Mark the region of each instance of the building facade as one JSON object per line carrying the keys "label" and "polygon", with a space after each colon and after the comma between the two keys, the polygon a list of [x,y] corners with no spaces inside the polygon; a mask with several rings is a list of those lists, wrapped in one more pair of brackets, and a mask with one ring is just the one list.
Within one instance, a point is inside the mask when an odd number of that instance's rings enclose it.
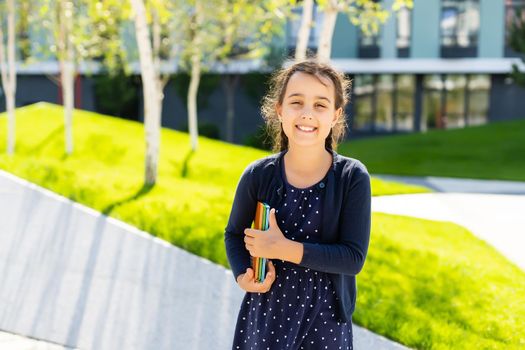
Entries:
{"label": "building facade", "polygon": [[[509,47],[510,24],[525,6],[525,0],[414,0],[414,8],[401,10],[390,17],[377,35],[366,36],[341,13],[337,19],[332,44],[332,63],[352,78],[351,102],[346,111],[349,118],[349,136],[361,136],[422,131],[432,129],[449,129],[484,124],[492,121],[525,118],[525,90],[513,83],[509,75],[513,64],[518,64],[525,71],[519,55]],[[240,79],[235,91],[235,119],[234,142],[243,143],[258,131],[263,122],[259,109],[267,72],[257,79],[257,64],[246,67],[229,67],[229,74],[240,74]],[[20,66],[18,78],[17,107],[41,101],[61,103],[60,87],[50,77],[59,73],[57,62],[49,62],[35,66]],[[217,127],[220,138],[226,139],[226,94],[223,86],[215,76],[208,85],[208,91],[199,90],[199,96],[205,95],[205,103],[199,103],[199,122]],[[184,131],[187,124],[187,109],[176,83],[171,82],[165,88],[162,122],[163,126]],[[84,75],[78,79],[76,86],[76,108],[99,111],[95,84],[92,77]],[[276,39],[277,50],[283,57],[293,55],[300,16],[286,23],[285,37]],[[314,11],[315,24],[311,29],[309,48],[315,53],[322,20],[322,12],[316,7]],[[136,110],[129,118],[143,120],[142,95],[139,83],[129,87],[136,90],[136,101],[129,108]],[[394,0],[383,0],[384,7],[390,9]],[[0,108],[5,110],[4,94],[0,94]],[[295,12],[300,15],[302,8],[298,6]],[[215,71],[220,76],[225,71]]]}
{"label": "building facade", "polygon": [[[338,17],[333,39],[332,63],[353,77],[352,102],[347,113],[351,116],[351,132],[364,134],[420,131],[437,128],[455,128],[482,124],[492,121],[521,118],[525,118],[525,90],[515,85],[509,75],[514,63],[524,69],[518,54],[509,47],[509,32],[514,19],[525,6],[525,0],[414,0],[414,8],[401,10],[390,17],[377,35],[365,36],[342,13]],[[311,33],[310,48],[314,53],[323,13],[315,11],[315,25]],[[299,20],[288,24],[287,41],[289,50],[293,51]],[[394,0],[383,0],[384,7],[391,8]]]}

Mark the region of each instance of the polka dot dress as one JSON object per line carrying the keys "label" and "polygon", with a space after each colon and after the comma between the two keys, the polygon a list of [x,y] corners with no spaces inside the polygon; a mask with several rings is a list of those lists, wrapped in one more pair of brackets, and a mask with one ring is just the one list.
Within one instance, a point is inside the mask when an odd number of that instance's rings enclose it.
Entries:
{"label": "polka dot dress", "polygon": [[[276,270],[276,279],[268,293],[246,293],[239,312],[232,349],[256,350],[261,349],[352,349],[352,322],[343,323],[337,321],[338,315],[337,297],[329,277],[326,273],[305,268],[292,263],[280,260],[272,260]],[[284,203],[280,208],[276,208],[276,216],[280,229],[287,238],[302,242],[320,242],[320,226],[321,228],[323,190],[326,182],[326,177],[315,185],[304,189],[295,188],[287,182],[283,166],[281,170],[285,185]]]}

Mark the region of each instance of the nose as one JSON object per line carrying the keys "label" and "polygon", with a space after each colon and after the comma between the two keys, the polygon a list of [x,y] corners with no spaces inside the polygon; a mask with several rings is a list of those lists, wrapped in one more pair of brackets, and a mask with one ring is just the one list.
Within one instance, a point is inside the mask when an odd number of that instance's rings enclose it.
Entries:
{"label": "nose", "polygon": [[301,118],[304,119],[310,120],[312,119],[312,115],[311,111],[307,110],[305,110],[302,115]]}

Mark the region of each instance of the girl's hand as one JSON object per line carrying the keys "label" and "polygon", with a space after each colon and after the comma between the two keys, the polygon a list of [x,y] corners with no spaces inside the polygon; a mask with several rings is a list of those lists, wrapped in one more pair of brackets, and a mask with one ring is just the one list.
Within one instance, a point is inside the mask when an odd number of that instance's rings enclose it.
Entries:
{"label": "girl's hand", "polygon": [[274,264],[269,260],[267,264],[268,266],[268,271],[266,275],[265,280],[261,283],[255,281],[254,276],[254,272],[252,268],[247,269],[246,273],[241,274],[237,277],[237,281],[240,287],[244,290],[248,292],[252,292],[265,293],[269,291],[276,277]]}
{"label": "girl's hand", "polygon": [[244,240],[246,249],[249,251],[251,256],[256,257],[263,257],[269,259],[282,259],[283,248],[288,240],[283,234],[278,225],[275,213],[275,208],[272,208],[270,212],[269,223],[269,229],[264,231],[248,228],[244,230],[245,236]]}

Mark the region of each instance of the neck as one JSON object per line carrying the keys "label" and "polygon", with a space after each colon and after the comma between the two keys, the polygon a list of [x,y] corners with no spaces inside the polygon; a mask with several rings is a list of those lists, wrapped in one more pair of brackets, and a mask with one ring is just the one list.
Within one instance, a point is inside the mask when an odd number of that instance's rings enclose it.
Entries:
{"label": "neck", "polygon": [[332,163],[332,156],[330,152],[323,147],[314,147],[306,149],[297,147],[290,145],[288,150],[284,156],[285,158],[287,168],[296,173],[313,173],[324,167]]}

